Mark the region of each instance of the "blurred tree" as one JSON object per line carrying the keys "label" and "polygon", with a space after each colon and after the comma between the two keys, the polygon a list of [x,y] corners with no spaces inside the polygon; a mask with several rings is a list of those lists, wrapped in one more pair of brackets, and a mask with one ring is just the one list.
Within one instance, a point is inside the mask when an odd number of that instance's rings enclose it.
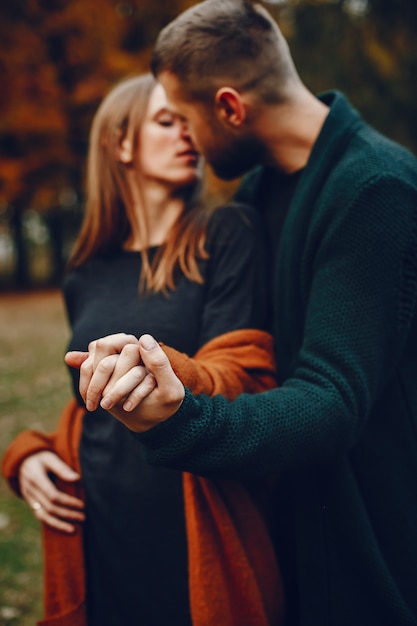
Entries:
{"label": "blurred tree", "polygon": [[417,8],[414,0],[369,0],[369,12],[366,22],[366,28],[361,29],[364,54],[374,73],[375,94],[373,100],[376,122],[390,135],[417,152],[417,124],[416,120],[417,90]]}
{"label": "blurred tree", "polygon": [[417,153],[417,126],[415,113],[417,101],[417,14],[415,0],[282,0],[269,5],[289,40],[297,66],[306,84],[316,93],[332,88],[343,90],[367,120],[383,132]]}
{"label": "blurred tree", "polygon": [[[107,89],[121,77],[147,70],[151,46],[161,28],[186,7],[196,4],[195,0],[1,0],[0,9],[0,213],[7,206],[17,259],[14,282],[23,288],[30,282],[29,263],[22,225],[22,215],[30,207],[44,215],[50,231],[55,270],[52,277],[58,281],[62,270],[65,240],[61,219],[80,204],[89,127],[95,110]],[[417,152],[417,128],[415,112],[417,91],[417,14],[414,0],[271,0],[267,5],[276,17],[289,41],[302,78],[315,93],[335,87],[345,92],[366,118],[385,133]],[[213,187],[221,193],[222,186],[214,178]]]}
{"label": "blurred tree", "polygon": [[[112,0],[3,0],[0,6],[0,76],[2,88],[0,111],[0,205],[10,204],[11,223],[17,259],[14,281],[19,288],[29,284],[29,271],[22,226],[22,213],[30,206],[41,212],[62,207],[61,195],[72,189],[80,193],[89,128],[92,116],[104,94],[114,82],[126,75],[145,71],[148,67],[150,46],[161,27],[183,9],[186,3],[174,0],[116,2]],[[56,265],[60,254],[60,233],[58,221],[49,219]]]}

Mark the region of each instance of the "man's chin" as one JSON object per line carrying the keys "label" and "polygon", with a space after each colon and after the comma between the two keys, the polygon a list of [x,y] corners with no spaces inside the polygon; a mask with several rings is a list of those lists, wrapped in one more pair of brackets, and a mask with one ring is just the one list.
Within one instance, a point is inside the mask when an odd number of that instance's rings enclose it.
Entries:
{"label": "man's chin", "polygon": [[242,176],[254,166],[250,165],[237,167],[236,165],[226,164],[222,164],[214,163],[210,164],[213,171],[216,176],[222,180],[227,181],[231,181],[239,178]]}

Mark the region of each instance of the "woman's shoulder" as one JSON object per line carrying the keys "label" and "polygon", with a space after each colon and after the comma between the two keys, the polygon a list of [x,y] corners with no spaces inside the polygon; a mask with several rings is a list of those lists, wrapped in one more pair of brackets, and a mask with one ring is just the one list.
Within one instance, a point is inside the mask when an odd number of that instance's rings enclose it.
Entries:
{"label": "woman's shoulder", "polygon": [[96,255],[86,261],[82,264],[68,269],[63,282],[64,287],[78,282],[86,279],[90,275],[94,274],[96,272],[98,262],[100,265],[99,259]]}

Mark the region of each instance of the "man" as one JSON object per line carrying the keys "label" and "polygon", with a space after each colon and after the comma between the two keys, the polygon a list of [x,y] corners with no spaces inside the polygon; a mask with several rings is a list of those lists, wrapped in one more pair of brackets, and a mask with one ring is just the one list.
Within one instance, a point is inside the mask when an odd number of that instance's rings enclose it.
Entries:
{"label": "man", "polygon": [[[192,138],[219,176],[231,179],[251,170],[238,195],[263,212],[271,261],[273,323],[280,382],[278,389],[252,396],[244,394],[231,403],[221,397],[192,396],[177,379],[159,345],[148,335],[139,339],[119,335],[97,341],[82,366],[80,388],[89,409],[100,401],[128,426],[140,440],[150,462],[214,477],[249,477],[277,471],[281,474],[276,523],[277,544],[287,584],[289,624],[305,626],[400,626],[417,625],[417,162],[410,154],[366,125],[340,93],[329,93],[317,98],[306,89],[296,72],[285,40],[270,15],[260,4],[241,0],[206,0],[183,13],[162,31],[155,46],[152,68],[166,90],[171,108],[188,122]],[[79,366],[84,356],[68,355],[67,362]]]}

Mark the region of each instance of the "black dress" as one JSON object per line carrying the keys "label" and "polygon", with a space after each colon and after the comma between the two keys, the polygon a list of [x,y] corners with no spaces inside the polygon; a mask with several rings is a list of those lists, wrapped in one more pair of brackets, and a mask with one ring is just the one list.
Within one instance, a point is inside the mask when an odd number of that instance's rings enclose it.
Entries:
{"label": "black dress", "polygon": [[[89,626],[142,626],[191,625],[188,594],[187,553],[181,472],[147,465],[142,459],[140,447],[126,428],[101,408],[85,415],[80,448],[80,459],[86,496],[85,549],[87,576],[87,605]],[[178,281],[176,290],[167,297],[161,294],[139,296],[138,285],[141,262],[140,253],[120,251],[110,256],[95,258],[68,275],[64,284],[64,294],[72,332],[69,349],[85,350],[92,339],[118,332],[132,333],[137,336],[146,333],[191,356],[205,343],[219,334],[241,328],[265,328],[267,307],[259,226],[253,213],[243,207],[229,206],[218,210],[210,221],[207,244],[210,259],[200,263],[205,285],[191,282],[182,276]],[[71,370],[75,392],[81,402],[78,390],[78,371]]]}

